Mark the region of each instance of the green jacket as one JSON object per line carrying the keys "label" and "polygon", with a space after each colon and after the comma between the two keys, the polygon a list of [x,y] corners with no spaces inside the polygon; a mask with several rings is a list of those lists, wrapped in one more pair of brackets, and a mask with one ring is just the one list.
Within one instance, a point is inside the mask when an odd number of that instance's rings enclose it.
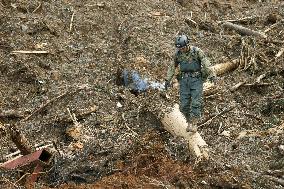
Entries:
{"label": "green jacket", "polygon": [[166,80],[171,81],[173,77],[175,74],[175,70],[179,65],[180,71],[181,72],[192,72],[201,71],[202,76],[203,80],[204,80],[216,77],[214,70],[210,68],[211,64],[210,62],[207,58],[202,50],[198,48],[193,46],[189,46],[188,50],[185,52],[177,51],[174,56],[174,63],[170,64],[168,69],[167,74]]}

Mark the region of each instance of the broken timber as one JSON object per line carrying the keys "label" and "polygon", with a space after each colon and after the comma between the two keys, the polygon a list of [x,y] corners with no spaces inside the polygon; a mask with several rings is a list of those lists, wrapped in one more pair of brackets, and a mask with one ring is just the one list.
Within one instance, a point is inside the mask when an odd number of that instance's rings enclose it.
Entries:
{"label": "broken timber", "polygon": [[211,69],[213,69],[218,76],[228,72],[237,68],[238,68],[239,64],[240,63],[236,60],[232,60],[234,61],[218,64],[217,64],[211,67]]}
{"label": "broken timber", "polygon": [[[233,61],[220,64],[217,64],[211,67],[215,72],[217,76],[218,76],[233,70],[239,67],[239,62],[237,60],[233,60]],[[218,90],[214,84],[210,82],[205,82],[203,86],[203,91],[204,95],[210,95],[214,93]]]}
{"label": "broken timber", "polygon": [[173,135],[176,136],[180,136],[184,138],[188,143],[188,146],[191,153],[195,156],[199,158],[201,158],[208,159],[209,155],[208,154],[208,147],[206,143],[202,138],[198,132],[194,133],[188,132],[186,132],[187,123],[185,118],[179,109],[179,105],[175,103],[175,106],[169,110],[169,112],[165,114],[161,121],[165,129]]}
{"label": "broken timber", "polygon": [[32,148],[29,144],[27,140],[23,134],[14,126],[13,125],[10,129],[9,127],[9,131],[10,133],[11,139],[20,151],[22,155],[26,155],[31,153],[32,152]]}
{"label": "broken timber", "polygon": [[225,22],[221,25],[223,25],[223,27],[235,30],[240,34],[245,35],[251,35],[260,37],[265,38],[267,38],[267,34],[266,36],[264,33],[252,30],[242,26],[238,25],[228,22]]}

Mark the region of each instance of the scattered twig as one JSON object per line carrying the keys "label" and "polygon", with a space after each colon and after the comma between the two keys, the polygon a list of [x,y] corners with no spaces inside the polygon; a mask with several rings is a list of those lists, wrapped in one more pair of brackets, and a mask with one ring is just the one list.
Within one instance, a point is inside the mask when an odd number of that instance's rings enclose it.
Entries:
{"label": "scattered twig", "polygon": [[69,28],[69,32],[73,31],[72,30],[74,18],[75,12],[73,9],[73,14],[72,14]]}
{"label": "scattered twig", "polygon": [[280,40],[276,40],[268,39],[264,41],[267,43],[273,43],[278,44],[279,43],[280,44],[284,44],[284,41]]}
{"label": "scattered twig", "polygon": [[28,116],[24,119],[22,121],[24,122],[31,118],[31,117],[35,115],[41,111],[50,104],[65,96],[69,94],[76,93],[81,90],[85,88],[83,87],[81,87],[72,92],[67,91],[60,95],[50,100],[37,109],[35,110]]}
{"label": "scattered twig", "polygon": [[231,92],[235,91],[241,87],[242,86],[263,86],[272,85],[275,83],[260,83],[262,79],[266,77],[266,74],[261,74],[261,75],[257,77],[254,83],[247,83],[247,81],[243,81],[238,83],[229,89]]}
{"label": "scattered twig", "polygon": [[266,77],[266,74],[261,74],[260,76],[256,78],[256,83],[260,83],[261,80]]}
{"label": "scattered twig", "polygon": [[211,115],[207,118],[203,120],[199,123],[198,124],[198,128],[199,128],[207,124],[207,122],[209,122],[216,118],[217,117],[218,117],[222,115],[231,111],[236,108],[236,106],[232,106],[232,107],[226,109],[216,114],[213,114]]}
{"label": "scattered twig", "polygon": [[17,51],[12,51],[11,54],[47,54],[50,52],[48,51],[34,51],[24,50],[21,50]]}
{"label": "scattered twig", "polygon": [[245,52],[245,42],[243,38],[241,40],[241,51],[239,61],[239,67],[243,68],[246,67],[245,58],[244,54],[245,54],[244,50]]}
{"label": "scattered twig", "polygon": [[259,83],[255,82],[255,83],[248,84],[244,84],[244,86],[266,86],[272,85],[276,84],[272,82],[270,83]]}
{"label": "scattered twig", "polygon": [[34,111],[28,116],[24,119],[22,121],[24,122],[31,118],[31,117],[35,115],[41,111],[50,104],[55,101],[59,99],[68,94],[68,91],[67,91],[62,94],[50,100],[44,104],[39,108]]}
{"label": "scattered twig", "polygon": [[42,3],[41,3],[31,12],[34,13],[42,6]]}
{"label": "scattered twig", "polygon": [[265,30],[264,33],[266,33],[274,28],[280,24],[284,21],[284,19],[280,20],[280,21],[275,23]]}
{"label": "scattered twig", "polygon": [[16,183],[11,182],[10,180],[4,177],[1,177],[5,180],[1,180],[8,183],[12,185],[16,188],[19,188],[18,184],[17,186]]}
{"label": "scattered twig", "polygon": [[247,82],[245,81],[241,82],[240,82],[235,85],[229,89],[232,93],[233,92],[237,90],[239,88]]}
{"label": "scattered twig", "polygon": [[[251,16],[247,17],[244,17],[239,19],[229,20],[224,20],[227,22],[242,22],[251,20],[259,18],[259,16]],[[220,21],[219,20],[219,24],[221,22],[221,23],[225,21]]]}
{"label": "scattered twig", "polygon": [[190,18],[185,18],[185,22],[190,25],[190,23],[193,23],[195,26],[196,28],[198,26],[197,22],[193,20]]}
{"label": "scattered twig", "polygon": [[284,170],[268,170],[266,171],[267,173],[268,174],[272,176],[282,176],[284,174]]}
{"label": "scattered twig", "polygon": [[143,176],[144,178],[148,180],[150,185],[153,185],[153,188],[155,186],[159,187],[168,188],[173,188],[173,186],[169,184],[165,184],[162,182],[153,178],[147,177],[148,176]]}
{"label": "scattered twig", "polygon": [[275,59],[279,58],[284,52],[284,48],[281,48],[279,52],[275,55]]}
{"label": "scattered twig", "polygon": [[98,6],[100,8],[104,8],[106,4],[104,3],[106,2],[101,2],[103,3],[97,3],[96,6]]}
{"label": "scattered twig", "polygon": [[81,130],[82,126],[77,120],[76,115],[69,110],[69,108],[67,108],[68,113],[72,120],[73,124],[73,126],[66,128],[66,129],[65,133],[69,136],[76,140],[79,140],[81,135]]}
{"label": "scattered twig", "polygon": [[[88,108],[84,109],[73,110],[75,115],[76,115],[77,120],[80,120],[93,113],[97,111],[97,106],[95,105],[92,106]],[[68,123],[73,122],[73,119],[69,116],[62,116],[64,117],[60,117],[57,121],[57,122],[64,123]]]}
{"label": "scattered twig", "polygon": [[216,133],[221,134],[221,130],[223,125],[221,121],[219,125],[218,132]]}
{"label": "scattered twig", "polygon": [[261,118],[256,115],[248,113],[244,113],[244,115],[254,118],[262,123],[264,123],[264,122]]}
{"label": "scattered twig", "polygon": [[67,110],[69,114],[69,115],[71,118],[74,124],[74,125],[78,125],[79,124],[77,120],[76,116],[73,112],[72,114],[69,108],[67,108]]}
{"label": "scattered twig", "polygon": [[126,128],[133,133],[132,137],[133,136],[136,138],[138,135],[135,131],[130,128],[127,124],[125,124]]}
{"label": "scattered twig", "polygon": [[7,134],[7,132],[5,127],[0,121],[0,138],[2,138],[6,136]]}
{"label": "scattered twig", "polygon": [[20,177],[15,183],[16,185],[18,183],[27,176],[32,174],[30,173],[26,173]]}
{"label": "scattered twig", "polygon": [[279,184],[283,186],[284,186],[284,179],[282,179],[268,175],[264,175],[264,177]]}
{"label": "scattered twig", "polygon": [[263,52],[259,52],[257,55],[260,61],[261,60],[263,62],[268,63],[272,61],[269,61],[266,57],[266,56]]}

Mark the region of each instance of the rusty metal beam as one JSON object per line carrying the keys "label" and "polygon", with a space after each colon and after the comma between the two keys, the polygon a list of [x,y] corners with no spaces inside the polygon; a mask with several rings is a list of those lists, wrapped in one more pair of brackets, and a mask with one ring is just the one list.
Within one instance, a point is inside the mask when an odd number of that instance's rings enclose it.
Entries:
{"label": "rusty metal beam", "polygon": [[43,164],[44,165],[50,164],[49,163],[51,159],[52,155],[52,154],[46,150],[44,149],[42,149],[30,154],[19,157],[13,160],[7,161],[0,166],[6,169],[14,169],[22,166],[27,165],[34,162]]}

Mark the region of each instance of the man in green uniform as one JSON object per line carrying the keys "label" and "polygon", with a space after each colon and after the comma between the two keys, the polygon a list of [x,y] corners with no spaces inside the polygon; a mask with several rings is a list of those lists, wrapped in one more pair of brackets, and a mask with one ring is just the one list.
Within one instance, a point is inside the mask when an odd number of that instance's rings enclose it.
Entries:
{"label": "man in green uniform", "polygon": [[175,46],[178,47],[174,57],[174,61],[169,67],[165,84],[166,90],[170,85],[171,81],[175,73],[176,68],[179,67],[179,73],[177,77],[179,81],[180,87],[180,109],[186,119],[188,123],[187,132],[197,132],[197,127],[196,125],[201,116],[202,106],[203,82],[208,78],[211,82],[215,82],[216,76],[214,70],[210,69],[210,63],[202,50],[196,47],[189,45],[189,41],[187,35],[178,35],[175,42]]}

